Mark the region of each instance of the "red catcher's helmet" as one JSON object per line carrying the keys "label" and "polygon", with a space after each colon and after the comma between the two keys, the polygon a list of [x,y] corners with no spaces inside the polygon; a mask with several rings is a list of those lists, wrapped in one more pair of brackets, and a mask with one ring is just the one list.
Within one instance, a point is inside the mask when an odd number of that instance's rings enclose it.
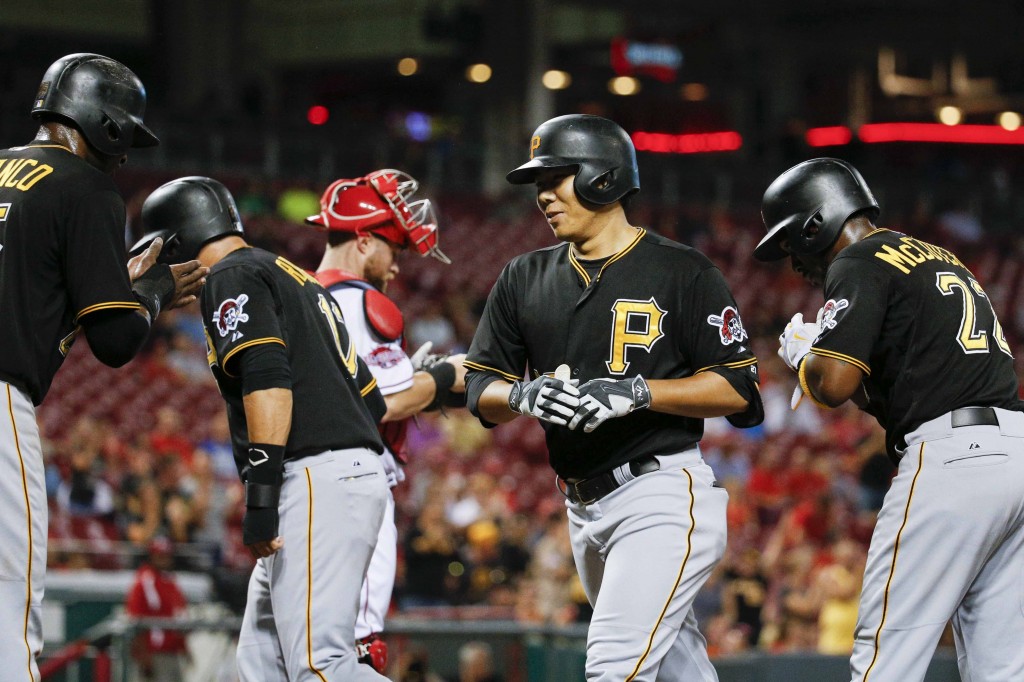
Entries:
{"label": "red catcher's helmet", "polygon": [[345,231],[360,234],[372,233],[400,246],[409,246],[422,256],[430,255],[447,265],[452,261],[439,250],[437,220],[433,205],[429,199],[410,201],[420,184],[407,173],[391,169],[374,171],[363,178],[337,180],[327,187],[320,200],[321,212],[306,219],[307,223],[326,231]]}

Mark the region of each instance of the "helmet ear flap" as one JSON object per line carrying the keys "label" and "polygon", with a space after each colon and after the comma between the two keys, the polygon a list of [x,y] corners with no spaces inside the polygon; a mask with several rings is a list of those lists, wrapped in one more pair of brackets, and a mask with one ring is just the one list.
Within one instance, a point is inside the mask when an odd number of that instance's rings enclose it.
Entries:
{"label": "helmet ear flap", "polygon": [[824,223],[824,219],[820,210],[809,217],[805,223],[801,231],[801,237],[805,239],[812,239],[818,235]]}

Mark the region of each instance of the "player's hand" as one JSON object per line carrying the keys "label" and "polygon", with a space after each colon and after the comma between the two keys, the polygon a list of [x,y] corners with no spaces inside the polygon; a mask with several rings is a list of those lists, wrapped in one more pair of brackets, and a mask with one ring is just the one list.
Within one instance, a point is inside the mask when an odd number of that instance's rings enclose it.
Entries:
{"label": "player's hand", "polygon": [[279,514],[278,509],[274,507],[263,507],[259,508],[247,507],[242,521],[243,542],[255,559],[270,556],[278,551],[283,545],[283,538],[278,536]]}
{"label": "player's hand", "polygon": [[161,250],[163,245],[163,239],[157,236],[143,252],[135,256],[130,259],[127,266],[130,279],[133,282],[140,277],[154,265]]}
{"label": "player's hand", "polygon": [[608,419],[624,416],[637,409],[645,409],[651,405],[650,389],[643,377],[637,376],[631,379],[616,380],[607,378],[598,378],[588,381],[579,387],[580,397],[580,404],[567,427],[574,430],[581,424],[585,433],[590,433]]}
{"label": "player's hand", "polygon": [[508,400],[509,407],[513,412],[537,418],[561,426],[566,426],[580,404],[580,391],[572,382],[568,382],[548,376],[541,376],[529,382],[518,381],[514,382]]}
{"label": "player's hand", "polygon": [[779,338],[780,346],[778,355],[792,371],[798,371],[800,364],[809,352],[814,342],[821,332],[820,321],[822,311],[819,310],[817,322],[804,322],[802,313],[795,314]]}
{"label": "player's hand", "polygon": [[186,306],[194,302],[205,283],[210,269],[202,265],[197,259],[184,263],[169,266],[175,283],[174,297],[168,308],[177,308]]}
{"label": "player's hand", "polygon": [[420,346],[410,357],[410,358],[414,371],[421,371],[425,369],[425,362],[430,355],[430,351],[433,345],[432,341],[427,341]]}

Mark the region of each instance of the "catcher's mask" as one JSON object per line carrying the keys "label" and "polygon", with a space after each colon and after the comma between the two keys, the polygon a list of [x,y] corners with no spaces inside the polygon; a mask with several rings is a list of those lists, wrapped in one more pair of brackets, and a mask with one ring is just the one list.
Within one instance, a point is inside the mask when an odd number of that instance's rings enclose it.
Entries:
{"label": "catcher's mask", "polygon": [[431,256],[446,264],[452,262],[438,247],[438,223],[434,206],[429,198],[411,201],[420,184],[406,172],[390,169],[383,169],[371,173],[361,178],[337,180],[327,187],[320,200],[321,212],[306,219],[306,223],[327,231],[349,232],[356,234],[373,234],[401,247],[410,247],[422,256]]}

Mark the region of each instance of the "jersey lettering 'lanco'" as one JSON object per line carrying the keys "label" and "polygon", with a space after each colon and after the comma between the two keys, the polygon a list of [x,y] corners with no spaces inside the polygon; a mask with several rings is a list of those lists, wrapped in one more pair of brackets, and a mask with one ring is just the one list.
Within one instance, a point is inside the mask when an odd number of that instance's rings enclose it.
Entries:
{"label": "jersey lettering 'lanco'", "polygon": [[337,449],[367,448],[380,454],[383,447],[368,404],[383,414],[384,404],[372,375],[357,355],[336,303],[314,278],[289,261],[257,248],[245,248],[232,252],[212,268],[200,300],[206,330],[210,365],[227,405],[236,462],[241,470],[245,463],[249,445],[241,380],[236,365],[241,351],[268,343],[285,347],[289,362],[293,405],[291,429],[286,451],[286,460]]}
{"label": "jersey lettering 'lanco'", "polygon": [[37,144],[0,151],[0,315],[5,329],[0,335],[0,379],[24,389],[36,405],[41,403],[78,332],[80,320],[89,315],[115,309],[139,310],[140,306],[130,286],[124,240],[125,207],[112,179],[61,145]]}
{"label": "jersey lettering 'lanco'", "polygon": [[[649,380],[682,378],[710,370],[723,376],[750,405],[746,412],[729,419],[741,427],[759,423],[762,415],[756,362],[735,303],[720,271],[699,251],[642,230],[627,248],[599,263],[578,260],[566,243],[517,257],[505,267],[488,298],[483,317],[466,359],[468,392],[479,394],[487,384],[500,377],[510,382],[522,378],[528,366],[531,377],[552,373],[563,362],[572,368],[572,378],[583,382],[600,377],[621,379],[640,375]],[[590,434],[543,422],[552,466],[562,478],[585,478],[642,456],[681,452],[701,440],[704,420],[640,409],[624,417],[607,421]]]}
{"label": "jersey lettering 'lanco'", "polygon": [[1017,382],[1010,349],[988,296],[969,270],[949,251],[894,231],[879,229],[864,239],[843,249],[827,270],[823,329],[810,352],[854,364],[865,373],[864,385],[869,401],[868,410],[886,430],[889,455],[894,456],[905,435],[921,424],[960,407],[979,405],[1018,410]]}

